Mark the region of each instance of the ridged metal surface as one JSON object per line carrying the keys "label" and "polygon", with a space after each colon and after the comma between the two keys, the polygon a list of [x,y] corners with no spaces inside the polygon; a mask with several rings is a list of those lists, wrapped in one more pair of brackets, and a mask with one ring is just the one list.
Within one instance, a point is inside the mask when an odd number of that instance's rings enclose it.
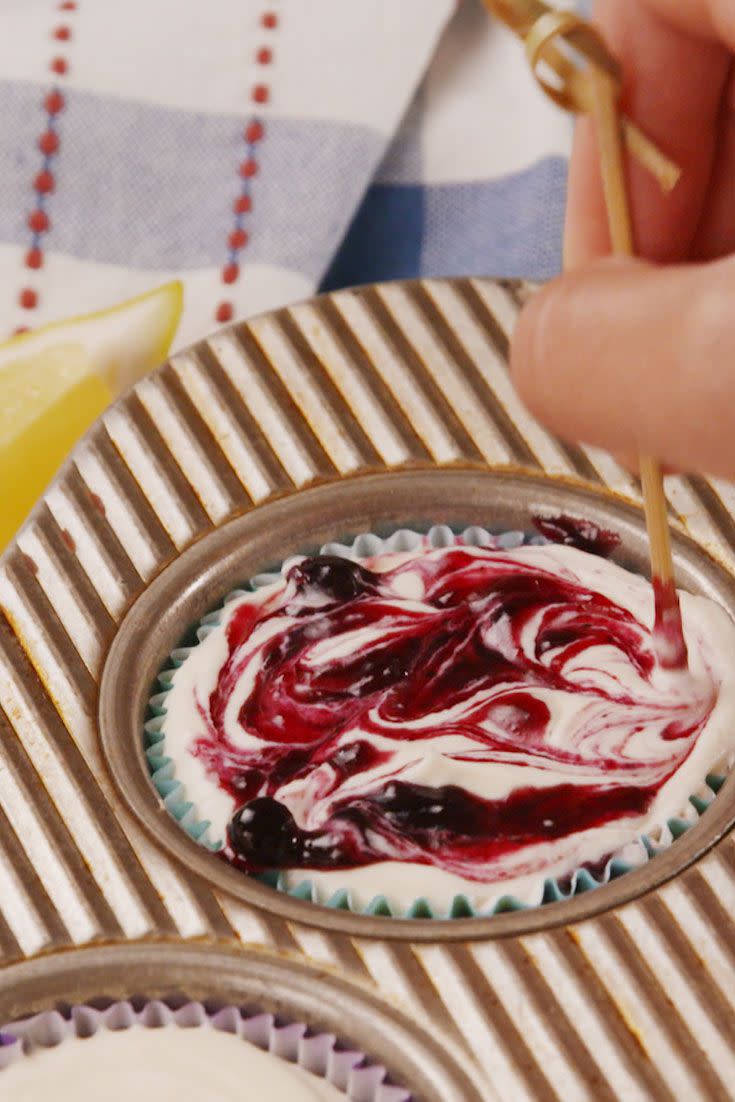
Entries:
{"label": "ridged metal surface", "polygon": [[[325,1060],[310,1066],[357,1102],[402,1102],[407,1092],[398,1084],[407,1084],[420,1102],[483,1102],[483,1095],[470,1080],[461,1061],[452,1060],[441,1040],[373,993],[303,961],[236,945],[227,946],[183,941],[166,944],[136,941],[102,947],[93,946],[33,959],[0,972],[0,1021],[15,1023],[19,1017],[56,1006],[74,1006],[90,1001],[111,1001],[161,998],[179,1006],[187,1000],[203,1001],[207,1006],[245,1007],[251,1014],[272,1014],[279,1026],[268,1039],[268,1050],[278,1056],[293,1060],[293,1040],[316,1055],[307,1038],[322,1037],[321,1050],[331,1049]],[[0,1071],[0,1097],[5,1102],[17,1102],[7,1094],[4,1074]],[[160,1102],[173,1102],[173,1086]],[[11,1024],[10,1035],[23,1034]]]}
{"label": "ridged metal surface", "polygon": [[[116,795],[102,757],[96,719],[100,677],[108,649],[126,609],[177,553],[232,516],[299,488],[357,472],[426,464],[511,466],[592,483],[638,501],[638,485],[616,462],[591,449],[563,446],[528,418],[511,388],[506,369],[507,339],[526,289],[517,284],[466,280],[398,284],[339,293],[226,330],[175,359],[116,405],[83,444],[0,565],[0,952],[5,965],[73,945],[152,938],[233,940],[299,955],[375,989],[439,1035],[467,1062],[484,1099],[735,1099],[735,848],[730,835],[697,864],[654,893],[594,919],[521,936],[454,944],[377,941],[314,929],[259,911],[188,874],[152,843]],[[671,512],[730,572],[735,565],[735,490],[699,479],[670,480]]]}

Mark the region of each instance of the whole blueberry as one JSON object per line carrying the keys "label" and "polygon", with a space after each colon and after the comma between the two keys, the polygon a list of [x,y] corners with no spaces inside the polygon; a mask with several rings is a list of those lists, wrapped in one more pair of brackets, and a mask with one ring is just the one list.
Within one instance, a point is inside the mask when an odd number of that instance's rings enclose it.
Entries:
{"label": "whole blueberry", "polygon": [[300,833],[291,813],[285,805],[270,797],[258,797],[239,808],[232,817],[228,830],[230,844],[237,855],[250,866],[261,868],[278,867],[293,861],[297,856],[300,846]]}

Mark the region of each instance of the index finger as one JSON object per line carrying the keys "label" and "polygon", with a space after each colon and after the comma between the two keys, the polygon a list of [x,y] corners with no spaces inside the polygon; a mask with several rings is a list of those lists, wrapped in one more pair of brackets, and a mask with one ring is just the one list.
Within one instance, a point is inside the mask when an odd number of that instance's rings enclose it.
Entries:
{"label": "index finger", "polygon": [[[637,253],[645,258],[663,263],[687,259],[705,203],[715,153],[719,112],[732,52],[716,35],[731,32],[735,44],[735,18],[721,31],[714,16],[728,5],[711,0],[597,0],[594,19],[623,69],[622,109],[682,168],[682,177],[671,195],[663,195],[657,182],[643,167],[629,159],[629,187]],[[582,117],[577,124],[569,178],[565,250],[565,265],[574,266],[611,251],[594,128],[590,120]]]}

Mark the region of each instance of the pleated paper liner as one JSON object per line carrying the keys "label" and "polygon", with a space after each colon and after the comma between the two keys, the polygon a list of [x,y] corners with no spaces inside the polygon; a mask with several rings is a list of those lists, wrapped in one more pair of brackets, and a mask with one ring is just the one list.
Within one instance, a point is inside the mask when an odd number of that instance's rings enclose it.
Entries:
{"label": "pleated paper liner", "polygon": [[[342,1043],[333,1033],[313,1033],[303,1022],[283,1022],[269,1013],[248,1013],[235,1006],[223,1006],[213,1010],[201,1002],[189,1001],[178,1004],[162,1000],[133,999],[124,1001],[82,1004],[59,1010],[46,1011],[29,1018],[4,1026],[0,1035],[0,1097],[5,1097],[3,1079],[6,1072],[8,1087],[13,1082],[12,1067],[36,1059],[38,1076],[48,1087],[43,1062],[44,1053],[63,1045],[81,1041],[78,1059],[83,1060],[94,1052],[94,1039],[107,1033],[139,1029],[155,1031],[181,1030],[190,1033],[194,1030],[208,1030],[233,1037],[233,1042],[255,1048],[260,1062],[266,1053],[275,1061],[296,1065],[303,1073],[303,1084],[318,1097],[342,1096],[363,1102],[410,1102],[412,1092],[390,1082],[385,1067],[372,1061],[366,1052]],[[104,1097],[104,1083],[98,1083],[100,1097]],[[54,1088],[49,1086],[49,1096],[54,1097]],[[173,1075],[176,1070],[167,1067],[166,1071]],[[294,1076],[293,1090],[299,1085]]]}
{"label": "pleated paper liner", "polygon": [[[297,880],[292,872],[273,870],[254,877],[267,886],[299,899],[335,909],[386,917],[432,919],[483,917],[550,904],[596,889],[655,858],[694,825],[712,803],[732,765],[732,756],[718,763],[694,791],[678,815],[671,817],[651,832],[634,839],[597,867],[581,866],[565,877],[540,879],[531,897],[522,899],[512,894],[499,894],[489,906],[479,910],[464,893],[456,894],[444,905],[421,895],[402,911],[392,906],[386,895],[378,894],[364,907],[356,906],[347,886],[327,894],[306,876]],[[246,593],[277,581],[288,564],[288,559],[279,568],[256,575],[247,585],[229,592],[220,607],[204,615],[198,625],[185,637],[184,644],[172,652],[158,676],[158,690],[149,698],[148,717],[144,726],[145,752],[151,780],[163,804],[180,826],[199,844],[217,854],[224,846],[224,839],[213,837],[210,822],[202,818],[177,777],[173,759],[166,752],[163,724],[167,698],[175,671],[181,666],[194,647],[218,626],[223,609]],[[479,525],[456,531],[446,525],[436,525],[425,533],[403,528],[386,537],[364,532],[350,542],[330,542],[320,548],[320,553],[361,560],[383,553],[410,551],[423,544],[435,549],[462,543],[480,547],[492,545],[511,550],[526,544],[544,544],[549,541],[537,534],[511,530],[493,534]]]}

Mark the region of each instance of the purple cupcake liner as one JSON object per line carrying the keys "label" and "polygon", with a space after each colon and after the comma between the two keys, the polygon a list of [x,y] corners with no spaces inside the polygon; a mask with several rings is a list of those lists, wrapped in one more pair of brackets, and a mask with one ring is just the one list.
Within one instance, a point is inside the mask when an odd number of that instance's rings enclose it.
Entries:
{"label": "purple cupcake liner", "polygon": [[336,1035],[329,1033],[312,1033],[307,1025],[301,1022],[283,1023],[269,1013],[249,1013],[231,1005],[212,1011],[199,1002],[192,1001],[176,1007],[157,999],[144,1002],[138,1009],[138,1002],[118,1001],[104,1007],[82,1004],[59,1010],[46,1011],[4,1026],[0,1034],[0,1089],[2,1072],[16,1062],[60,1045],[71,1039],[89,1039],[102,1032],[126,1030],[136,1026],[152,1029],[172,1028],[189,1029],[209,1028],[227,1034],[234,1035],[279,1059],[296,1065],[340,1091],[353,1102],[411,1102],[411,1091],[389,1082],[386,1067],[374,1061],[362,1050],[343,1044]]}

